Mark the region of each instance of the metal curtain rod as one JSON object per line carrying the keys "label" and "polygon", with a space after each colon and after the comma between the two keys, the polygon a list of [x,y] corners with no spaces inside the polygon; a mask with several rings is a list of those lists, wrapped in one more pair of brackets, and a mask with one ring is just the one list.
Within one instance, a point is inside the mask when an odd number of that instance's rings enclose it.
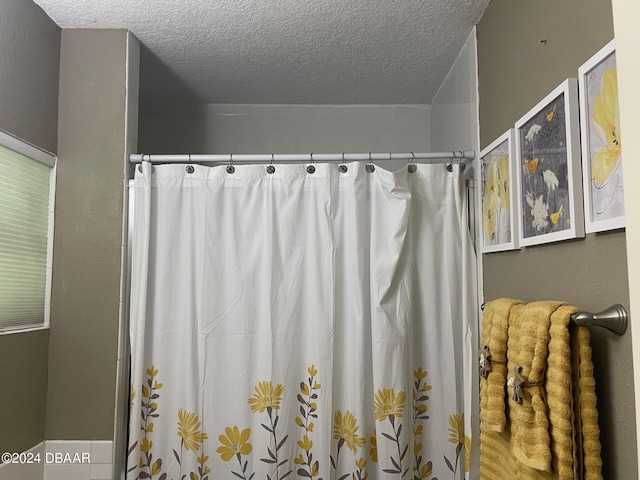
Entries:
{"label": "metal curtain rod", "polygon": [[451,151],[449,152],[417,153],[373,153],[307,154],[191,154],[169,155],[130,154],[130,163],[135,164],[145,161],[152,163],[276,163],[331,162],[376,161],[401,160],[419,161],[430,160],[447,160],[458,159],[461,163],[475,159],[475,151]]}

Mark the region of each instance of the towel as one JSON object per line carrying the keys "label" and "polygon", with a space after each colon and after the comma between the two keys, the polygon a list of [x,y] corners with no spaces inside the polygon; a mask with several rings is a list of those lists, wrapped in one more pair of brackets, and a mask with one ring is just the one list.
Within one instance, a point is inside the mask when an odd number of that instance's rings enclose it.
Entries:
{"label": "towel", "polygon": [[[536,302],[525,305],[519,305],[512,308],[508,333],[508,368],[510,377],[519,373],[526,379],[523,386],[526,391],[518,405],[512,396],[509,398],[512,452],[516,459],[524,465],[537,470],[551,471],[551,453],[550,420],[547,414],[547,395],[562,410],[561,414],[569,418],[569,438],[571,438],[570,408],[571,404],[571,380],[570,351],[568,332],[565,326],[566,337],[560,332],[562,338],[552,337],[560,350],[566,345],[565,352],[566,356],[549,355],[550,339],[553,326],[562,320],[554,321],[552,317],[569,319],[569,312],[576,311],[562,307],[562,302]],[[551,392],[545,392],[545,374],[548,364],[549,370],[546,377],[550,384]]]}
{"label": "towel", "polygon": [[576,476],[585,480],[602,480],[601,444],[599,438],[600,432],[598,424],[597,398],[595,392],[594,367],[592,361],[592,352],[590,344],[590,332],[588,328],[571,325],[571,336],[577,346],[572,345],[572,352],[578,351],[578,355],[574,355],[573,368],[578,374],[577,382],[573,382],[577,387],[577,404],[579,408],[579,415],[576,419],[577,423],[576,428],[581,446],[581,455],[578,455],[578,460],[582,459],[582,463],[579,467],[581,476]]}
{"label": "towel", "polygon": [[528,305],[514,305],[509,319],[508,359],[509,377],[517,365],[526,381],[523,387],[522,403],[515,403],[509,388],[508,421],[502,432],[487,430],[481,420],[480,451],[480,480],[602,480],[598,420],[589,330],[570,324],[570,315],[578,310],[561,302],[536,302]]}
{"label": "towel", "polygon": [[513,306],[524,303],[519,300],[504,298],[486,303],[483,311],[482,326],[482,346],[487,348],[490,355],[490,369],[486,377],[481,376],[480,385],[480,400],[481,422],[485,430],[499,432],[503,431],[506,423],[505,404],[505,393],[507,374],[507,337],[510,313]]}

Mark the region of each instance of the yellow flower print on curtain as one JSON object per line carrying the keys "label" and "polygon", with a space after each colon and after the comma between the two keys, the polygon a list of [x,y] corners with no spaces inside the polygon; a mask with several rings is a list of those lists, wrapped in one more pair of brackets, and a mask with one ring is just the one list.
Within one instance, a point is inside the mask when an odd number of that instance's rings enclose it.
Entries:
{"label": "yellow flower print on curtain", "polygon": [[427,372],[421,367],[414,371],[414,386],[412,395],[413,405],[413,413],[414,453],[413,480],[421,480],[429,478],[433,473],[432,471],[433,465],[432,461],[428,460],[423,463],[423,454],[422,456],[423,445],[419,441],[423,433],[424,427],[421,423],[429,419],[427,403],[429,399],[427,392],[432,391],[432,386],[426,382]]}
{"label": "yellow flower print on curtain", "polygon": [[135,399],[137,395],[137,393],[132,383],[130,386],[130,411],[133,410],[134,405],[135,403]]}
{"label": "yellow flower print on curtain", "polygon": [[[201,450],[203,442],[208,439],[208,435],[201,430],[201,423],[198,417],[195,413],[187,411],[183,409],[178,409],[178,429],[177,434],[180,439],[180,453],[174,448],[173,451],[175,457],[180,467],[180,478],[183,478],[182,472],[183,470],[183,456],[184,450],[190,451],[196,453]],[[195,472],[190,472],[189,478],[194,478],[199,477]]]}
{"label": "yellow flower print on curtain", "polygon": [[248,401],[251,406],[251,411],[254,413],[262,413],[266,410],[269,412],[280,409],[283,397],[284,390],[284,386],[278,383],[274,388],[271,381],[262,381],[255,387],[254,394]]}
{"label": "yellow flower print on curtain", "polygon": [[591,173],[597,187],[602,187],[608,180],[618,164],[621,157],[620,118],[619,114],[617,72],[615,68],[610,68],[603,71],[601,91],[594,100],[592,119],[595,124],[597,134],[606,146],[597,150],[591,159]]}
{"label": "yellow flower print on curtain", "polygon": [[192,480],[208,480],[208,474],[211,473],[211,469],[205,464],[210,457],[202,453],[197,457],[196,461],[198,465],[197,468],[198,473],[192,475]]}
{"label": "yellow flower print on curtain", "polygon": [[[141,396],[140,400],[141,408],[141,421],[140,428],[144,434],[139,446],[137,441],[130,446],[127,455],[130,456],[138,446],[140,453],[138,464],[131,467],[129,472],[139,468],[138,478],[143,478],[152,479],[157,476],[159,480],[166,480],[167,474],[162,472],[162,458],[156,458],[154,461],[153,444],[151,438],[154,428],[154,419],[159,417],[158,408],[159,390],[163,387],[162,383],[157,381],[158,370],[152,365],[145,370],[146,376],[143,384],[141,388]],[[133,386],[131,386],[131,401],[134,402],[135,396]]]}
{"label": "yellow flower print on curtain", "polygon": [[356,418],[348,409],[343,415],[341,411],[336,411],[334,415],[334,439],[339,440],[338,445],[340,448],[345,443],[349,449],[355,453],[365,444],[365,438],[358,436],[359,427]]}
{"label": "yellow flower print on curtain", "polygon": [[307,370],[308,376],[305,382],[300,382],[300,392],[297,397],[300,407],[301,416],[296,416],[295,421],[297,425],[303,429],[303,438],[297,442],[298,447],[304,451],[294,459],[294,463],[299,466],[297,470],[297,475],[302,477],[313,478],[319,475],[320,464],[318,460],[314,460],[312,451],[313,443],[309,436],[314,428],[314,422],[311,420],[319,418],[316,412],[317,408],[318,391],[321,389],[321,384],[316,381],[316,376],[318,371],[313,364]]}
{"label": "yellow flower print on curtain", "polygon": [[268,464],[274,465],[274,476],[267,474],[267,480],[282,480],[291,474],[294,470],[290,470],[281,475],[279,468],[288,463],[289,459],[282,459],[279,455],[280,450],[282,449],[288,438],[288,434],[279,440],[277,434],[276,428],[279,420],[279,416],[277,412],[281,407],[284,393],[284,385],[278,384],[274,387],[271,381],[261,381],[254,389],[254,395],[246,401],[251,405],[251,411],[254,413],[262,413],[267,412],[269,419],[269,425],[265,424],[260,425],[270,433],[273,441],[272,447],[267,447],[268,458],[261,458],[260,460]]}
{"label": "yellow flower print on curtain", "polygon": [[401,418],[403,415],[405,398],[405,394],[402,390],[396,395],[394,389],[385,388],[378,390],[374,397],[374,413],[376,420],[381,422],[390,417],[391,422],[395,418]]}
{"label": "yellow flower print on curtain", "polygon": [[178,435],[181,439],[181,443],[187,451],[197,451],[201,443],[208,438],[207,434],[200,430],[201,424],[196,414],[180,409],[178,412]]}
{"label": "yellow flower print on curtain", "polygon": [[[358,452],[365,444],[366,439],[358,434],[360,428],[357,423],[357,419],[353,413],[348,410],[343,413],[339,410],[334,413],[333,439],[338,441],[336,449],[336,456],[330,455],[331,465],[337,476],[341,449],[345,445],[357,456]],[[367,464],[363,457],[355,459],[355,471],[346,473],[338,477],[338,480],[343,480],[350,476],[362,479],[368,477],[363,467]]]}
{"label": "yellow flower print on curtain", "polygon": [[225,434],[218,437],[221,444],[215,451],[220,454],[222,460],[227,462],[235,457],[239,464],[241,473],[231,470],[234,475],[244,480],[251,480],[255,474],[254,472],[247,476],[248,461],[243,461],[242,457],[250,454],[253,448],[249,440],[251,432],[250,427],[241,431],[237,426],[225,427]]}
{"label": "yellow flower print on curtain", "polygon": [[460,415],[456,414],[451,414],[449,417],[449,437],[448,441],[456,445],[455,461],[453,463],[444,455],[444,459],[448,467],[453,473],[455,478],[459,462],[459,456],[464,448],[465,462],[465,472],[468,472],[469,468],[470,458],[471,438],[465,435],[464,418],[464,414]]}
{"label": "yellow flower print on curtain", "polygon": [[377,447],[376,431],[374,428],[374,432],[373,434],[370,438],[370,446],[369,455],[372,461],[376,463],[378,462]]}
{"label": "yellow flower print on curtain", "polygon": [[379,422],[383,422],[388,419],[392,429],[393,435],[382,431],[382,435],[396,444],[397,448],[397,460],[392,454],[389,458],[393,468],[384,468],[383,472],[394,474],[400,474],[403,478],[409,470],[402,465],[408,449],[408,445],[401,446],[400,437],[402,429],[402,422],[395,420],[403,418],[404,410],[405,394],[402,390],[396,394],[394,388],[384,388],[378,390],[374,397],[374,413],[375,419]]}

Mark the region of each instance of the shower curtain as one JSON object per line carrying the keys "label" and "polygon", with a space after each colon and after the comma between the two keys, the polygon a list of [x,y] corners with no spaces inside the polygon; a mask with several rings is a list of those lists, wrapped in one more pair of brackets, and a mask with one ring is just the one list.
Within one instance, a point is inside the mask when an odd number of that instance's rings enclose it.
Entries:
{"label": "shower curtain", "polygon": [[346,480],[383,479],[468,479],[477,410],[475,262],[468,229],[464,180],[459,165],[417,165],[394,172],[366,164],[264,165],[236,166],[233,174],[225,166],[143,165],[135,174],[130,338],[132,355],[127,479],[281,480],[297,478]]}

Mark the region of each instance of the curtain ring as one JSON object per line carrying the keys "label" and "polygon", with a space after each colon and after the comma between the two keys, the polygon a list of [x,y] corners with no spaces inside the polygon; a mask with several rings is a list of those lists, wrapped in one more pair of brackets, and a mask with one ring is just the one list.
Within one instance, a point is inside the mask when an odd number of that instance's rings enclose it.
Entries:
{"label": "curtain ring", "polygon": [[448,172],[453,172],[453,164],[456,157],[456,152],[454,151],[452,151],[452,157],[450,157],[450,161],[447,165],[446,168]]}
{"label": "curtain ring", "polygon": [[375,171],[375,167],[372,162],[372,156],[371,151],[368,156],[369,158],[369,162],[366,166],[366,168],[367,172],[371,173]]}
{"label": "curtain ring", "polygon": [[232,174],[235,172],[235,168],[233,165],[233,154],[230,154],[230,157],[229,164],[226,168],[227,173]]}
{"label": "curtain ring", "polygon": [[315,167],[313,164],[314,162],[313,157],[313,153],[310,153],[310,161],[311,165],[308,165],[306,169],[306,170],[308,174],[312,174],[315,173]]}
{"label": "curtain ring", "polygon": [[345,161],[345,155],[346,154],[342,153],[342,164],[339,165],[339,171],[342,173],[346,173],[348,170],[348,168]]}
{"label": "curtain ring", "polygon": [[415,160],[415,154],[412,152],[410,152],[412,157],[409,159],[408,172],[411,173],[415,173],[417,170],[417,165],[412,162]]}

